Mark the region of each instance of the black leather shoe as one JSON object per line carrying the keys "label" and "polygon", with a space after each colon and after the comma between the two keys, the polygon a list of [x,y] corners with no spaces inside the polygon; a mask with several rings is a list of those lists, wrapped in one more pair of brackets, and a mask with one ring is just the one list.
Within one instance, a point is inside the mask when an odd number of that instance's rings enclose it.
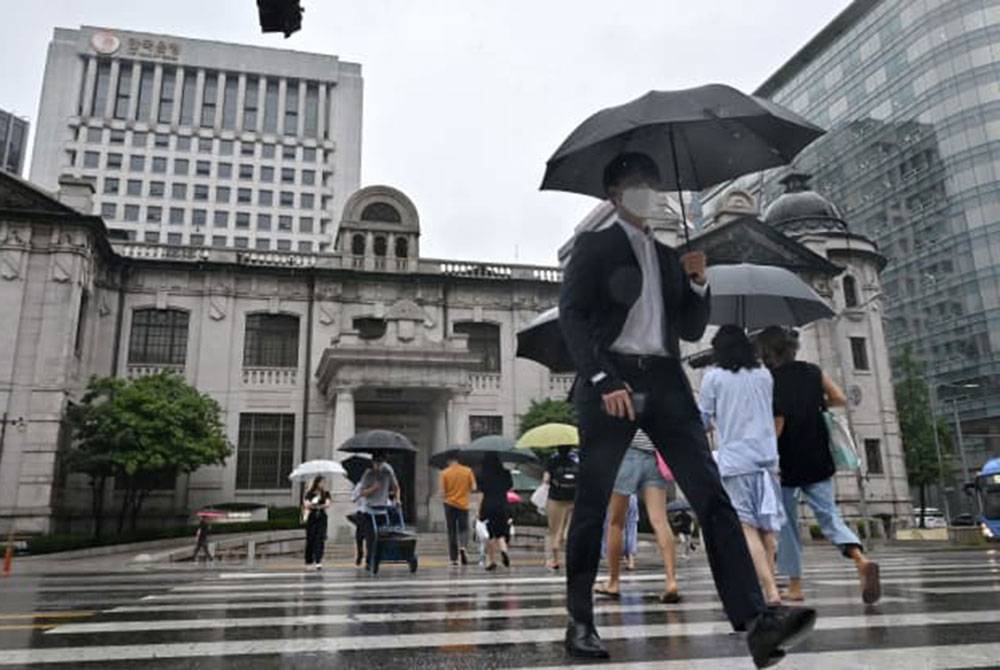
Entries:
{"label": "black leather shoe", "polygon": [[757,668],[771,667],[783,658],[785,650],[802,641],[813,629],[816,619],[816,612],[813,608],[779,606],[769,607],[748,625],[747,644]]}
{"label": "black leather shoe", "polygon": [[584,623],[571,620],[567,628],[565,643],[566,651],[571,657],[597,659],[609,659],[609,654],[598,635],[593,623]]}

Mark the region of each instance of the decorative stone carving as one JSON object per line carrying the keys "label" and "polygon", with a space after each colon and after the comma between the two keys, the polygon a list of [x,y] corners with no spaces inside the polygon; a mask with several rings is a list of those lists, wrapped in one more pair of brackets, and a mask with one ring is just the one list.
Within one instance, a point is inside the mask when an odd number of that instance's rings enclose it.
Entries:
{"label": "decorative stone carving", "polygon": [[111,308],[105,295],[102,295],[99,301],[97,310],[100,317],[104,317],[111,313]]}
{"label": "decorative stone carving", "polygon": [[21,277],[21,268],[23,252],[5,251],[0,256],[0,275],[6,280],[13,280]]}
{"label": "decorative stone carving", "polygon": [[64,262],[57,258],[54,258],[52,266],[52,279],[58,283],[68,283],[71,279],[71,271],[64,266]]}

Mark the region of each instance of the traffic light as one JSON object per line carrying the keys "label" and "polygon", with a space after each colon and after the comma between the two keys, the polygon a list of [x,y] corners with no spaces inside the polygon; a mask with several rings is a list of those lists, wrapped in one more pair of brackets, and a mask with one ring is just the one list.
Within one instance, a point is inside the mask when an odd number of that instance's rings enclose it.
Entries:
{"label": "traffic light", "polygon": [[301,28],[303,9],[300,5],[299,0],[257,0],[261,28],[263,33],[274,32],[282,32],[286,38]]}

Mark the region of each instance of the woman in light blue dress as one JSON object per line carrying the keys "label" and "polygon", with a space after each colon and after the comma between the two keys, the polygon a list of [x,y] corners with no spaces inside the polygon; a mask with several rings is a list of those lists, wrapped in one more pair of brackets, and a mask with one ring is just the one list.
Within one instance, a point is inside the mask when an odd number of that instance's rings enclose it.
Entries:
{"label": "woman in light blue dress", "polygon": [[773,381],[770,373],[759,361],[749,340],[742,329],[734,325],[722,326],[712,341],[715,364],[705,375],[700,388],[699,403],[707,429],[714,427],[718,434],[717,458],[722,482],[739,517],[765,599],[770,604],[780,604],[780,596],[774,580],[774,560],[777,545],[776,537],[785,520],[778,477],[777,439],[772,414]]}

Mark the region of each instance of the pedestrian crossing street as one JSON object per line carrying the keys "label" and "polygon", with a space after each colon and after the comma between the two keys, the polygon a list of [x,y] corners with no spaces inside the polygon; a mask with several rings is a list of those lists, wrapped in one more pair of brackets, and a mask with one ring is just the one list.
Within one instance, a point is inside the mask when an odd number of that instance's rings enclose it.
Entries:
{"label": "pedestrian crossing street", "polygon": [[[402,567],[386,566],[378,578],[345,569],[316,573],[263,564],[254,569],[161,570],[83,574],[56,574],[10,579],[0,584],[0,667],[144,668],[370,668],[575,668],[562,652],[564,628],[563,578],[533,565],[534,557],[516,558],[512,570],[489,574],[475,567],[423,569],[413,577]],[[810,549],[806,558],[807,598],[820,614],[815,633],[778,667],[785,668],[943,668],[996,667],[1000,662],[1000,552],[880,551],[884,598],[875,606],[862,605],[852,565],[830,549]],[[742,636],[732,633],[721,611],[703,557],[680,566],[681,605],[663,605],[655,601],[663,580],[649,557],[637,573],[626,575],[621,601],[598,600],[597,625],[613,656],[607,667],[640,670],[656,668],[752,668]]]}

